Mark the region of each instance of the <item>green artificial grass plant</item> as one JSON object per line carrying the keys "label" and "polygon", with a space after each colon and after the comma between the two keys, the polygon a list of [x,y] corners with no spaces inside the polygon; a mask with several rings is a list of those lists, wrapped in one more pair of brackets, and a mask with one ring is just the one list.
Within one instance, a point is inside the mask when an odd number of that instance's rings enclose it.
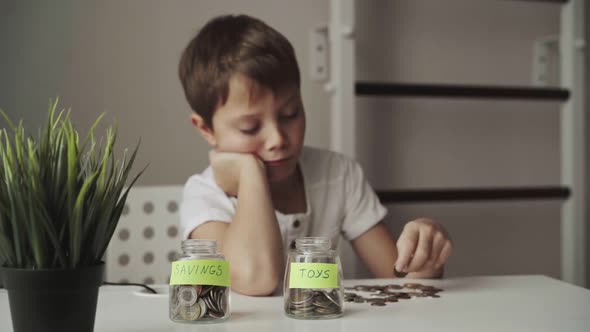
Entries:
{"label": "green artificial grass plant", "polygon": [[0,265],[12,268],[43,269],[66,269],[99,264],[113,235],[130,189],[143,172],[139,172],[126,187],[126,183],[139,147],[139,142],[129,158],[126,149],[122,161],[116,160],[114,154],[117,129],[110,126],[106,129],[106,138],[97,142],[93,132],[104,115],[99,116],[84,140],[80,142],[78,133],[73,125],[68,111],[56,112],[58,101],[50,102],[46,124],[39,132],[36,138],[26,135],[21,121],[17,127],[4,112],[0,111],[9,128],[0,129]]}

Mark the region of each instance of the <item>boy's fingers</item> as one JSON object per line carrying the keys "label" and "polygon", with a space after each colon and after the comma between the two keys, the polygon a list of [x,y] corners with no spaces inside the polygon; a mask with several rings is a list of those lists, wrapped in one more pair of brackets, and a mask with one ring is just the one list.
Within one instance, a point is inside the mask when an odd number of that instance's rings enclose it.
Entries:
{"label": "boy's fingers", "polygon": [[437,232],[434,237],[432,248],[428,261],[428,264],[431,264],[433,268],[434,267],[438,261],[438,259],[440,256],[442,250],[447,241],[443,233],[439,232]]}
{"label": "boy's fingers", "polygon": [[447,240],[441,251],[439,258],[438,258],[435,266],[437,269],[441,267],[446,263],[452,252],[452,248],[453,246],[451,241]]}
{"label": "boy's fingers", "polygon": [[408,272],[413,272],[421,270],[429,258],[431,253],[432,248],[433,236],[432,232],[426,231],[419,231],[419,239],[418,244],[413,257],[408,267]]}
{"label": "boy's fingers", "polygon": [[411,257],[414,252],[417,245],[419,235],[416,229],[404,228],[396,244],[398,251],[398,257],[395,266],[396,270],[402,272],[408,272],[408,266],[410,262]]}

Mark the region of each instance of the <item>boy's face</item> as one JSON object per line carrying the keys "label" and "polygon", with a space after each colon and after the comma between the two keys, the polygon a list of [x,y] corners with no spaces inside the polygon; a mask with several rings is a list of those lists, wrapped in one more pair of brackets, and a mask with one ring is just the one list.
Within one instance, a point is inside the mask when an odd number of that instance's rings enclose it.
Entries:
{"label": "boy's face", "polygon": [[202,119],[197,115],[193,113],[193,122],[201,132],[208,142],[219,151],[227,152],[252,153],[262,160],[266,166],[270,182],[279,182],[287,179],[294,174],[303,144],[305,128],[305,115],[299,89],[295,87],[279,90],[275,95],[271,90],[260,85],[241,74],[236,74],[229,80],[229,91],[226,103],[217,108],[212,118],[212,128],[202,125]]}

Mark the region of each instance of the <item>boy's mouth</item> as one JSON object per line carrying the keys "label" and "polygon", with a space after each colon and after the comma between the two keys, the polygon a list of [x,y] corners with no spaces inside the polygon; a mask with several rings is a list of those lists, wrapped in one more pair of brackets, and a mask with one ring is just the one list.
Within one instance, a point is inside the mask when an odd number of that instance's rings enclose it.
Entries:
{"label": "boy's mouth", "polygon": [[279,159],[270,161],[265,161],[264,163],[268,166],[274,167],[283,165],[287,163],[291,158],[281,158],[283,159]]}

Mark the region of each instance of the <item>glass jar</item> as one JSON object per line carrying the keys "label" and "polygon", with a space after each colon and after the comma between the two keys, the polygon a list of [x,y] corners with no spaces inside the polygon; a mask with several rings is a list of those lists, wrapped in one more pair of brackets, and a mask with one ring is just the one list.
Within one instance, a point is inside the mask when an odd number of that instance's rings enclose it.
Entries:
{"label": "glass jar", "polygon": [[187,323],[207,323],[223,321],[230,316],[230,286],[229,265],[222,254],[217,251],[217,244],[216,240],[191,239],[182,241],[182,253],[178,260],[172,263],[170,282],[169,309],[169,318],[173,321]]}
{"label": "glass jar", "polygon": [[305,237],[296,239],[295,248],[290,251],[285,271],[284,286],[284,310],[286,315],[292,318],[303,319],[325,319],[341,317],[343,313],[343,293],[342,272],[340,260],[336,251],[331,249],[331,243],[328,238],[320,237]]}

